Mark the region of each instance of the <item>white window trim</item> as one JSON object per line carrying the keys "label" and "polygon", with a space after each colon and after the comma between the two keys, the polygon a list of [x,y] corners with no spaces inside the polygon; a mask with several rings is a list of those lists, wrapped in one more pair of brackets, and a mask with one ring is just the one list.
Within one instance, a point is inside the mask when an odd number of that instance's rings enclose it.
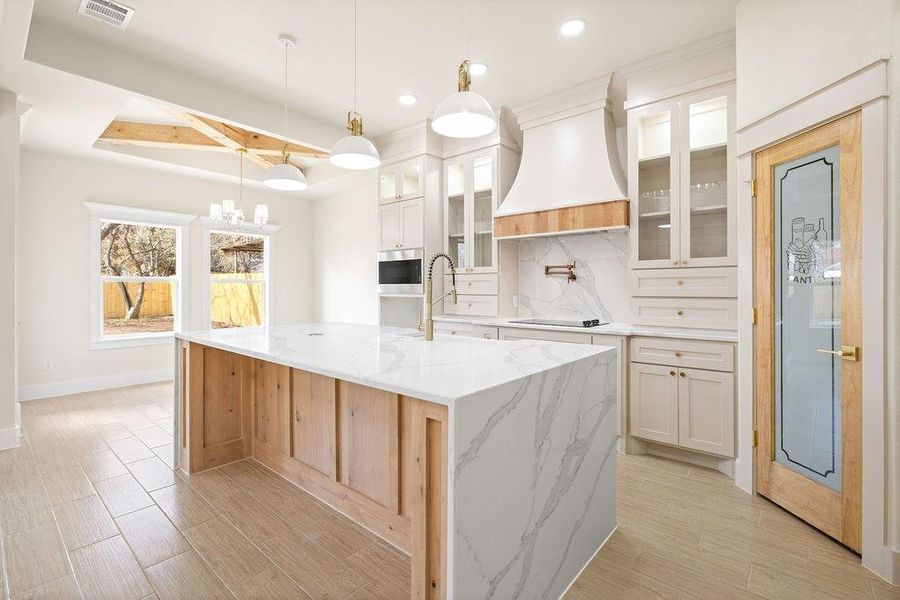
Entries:
{"label": "white window trim", "polygon": [[200,217],[203,228],[202,270],[201,311],[203,327],[208,329],[211,325],[210,300],[210,290],[212,282],[210,270],[210,234],[215,233],[222,233],[236,235],[246,235],[262,237],[264,241],[264,306],[265,306],[263,327],[268,326],[273,323],[274,312],[275,280],[273,275],[274,251],[273,237],[281,229],[280,225],[268,224],[249,230],[238,230],[232,229],[208,217]]}
{"label": "white window trim", "polygon": [[90,265],[90,325],[89,348],[95,350],[169,344],[174,336],[172,332],[108,336],[103,335],[103,283],[110,278],[101,275],[100,244],[100,221],[107,221],[173,227],[176,232],[176,256],[177,272],[176,276],[159,279],[175,282],[176,286],[174,331],[181,331],[186,320],[188,294],[185,283],[185,274],[189,268],[188,254],[189,242],[189,224],[195,219],[195,215],[89,202],[84,203],[90,215],[91,240]]}

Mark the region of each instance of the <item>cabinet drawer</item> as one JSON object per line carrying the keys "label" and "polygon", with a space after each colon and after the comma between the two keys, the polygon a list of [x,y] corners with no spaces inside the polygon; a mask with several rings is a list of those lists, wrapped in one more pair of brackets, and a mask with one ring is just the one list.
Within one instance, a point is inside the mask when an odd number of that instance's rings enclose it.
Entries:
{"label": "cabinet drawer", "polygon": [[630,359],[635,362],[654,364],[669,365],[680,367],[705,369],[718,371],[733,372],[734,368],[734,348],[732,344],[725,343],[645,337],[636,337],[631,339],[630,346]]}
{"label": "cabinet drawer", "polygon": [[449,297],[444,299],[444,310],[445,314],[470,316],[497,316],[498,312],[498,300],[496,295],[481,295],[459,294],[457,304],[452,304]]}
{"label": "cabinet drawer", "polygon": [[687,327],[709,329],[737,329],[737,299],[699,298],[637,298],[633,299],[634,322],[639,325],[671,327]]}
{"label": "cabinet drawer", "polygon": [[592,344],[591,335],[581,333],[547,330],[538,330],[518,328],[499,328],[500,340],[541,340],[585,344]]}
{"label": "cabinet drawer", "polygon": [[633,270],[630,275],[631,295],[638,297],[644,296],[665,297],[669,296],[737,298],[737,268],[723,267],[720,268],[694,268]]}
{"label": "cabinet drawer", "polygon": [[[473,273],[469,274],[456,274],[456,285],[458,293],[463,294],[489,295],[498,293],[498,275],[495,273]],[[445,275],[445,290],[450,290],[451,279],[450,275]]]}
{"label": "cabinet drawer", "polygon": [[462,337],[473,337],[487,339],[498,339],[498,328],[489,326],[477,325],[462,323],[434,322],[434,331],[436,335],[454,335]]}

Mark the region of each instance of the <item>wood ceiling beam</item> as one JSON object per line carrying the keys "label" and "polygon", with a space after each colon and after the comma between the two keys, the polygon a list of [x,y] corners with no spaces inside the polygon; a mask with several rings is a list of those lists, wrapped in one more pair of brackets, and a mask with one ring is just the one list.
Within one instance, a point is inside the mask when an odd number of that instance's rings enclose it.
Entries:
{"label": "wood ceiling beam", "polygon": [[[253,132],[246,131],[247,149],[261,155],[274,155],[280,157],[284,148],[284,140]],[[288,142],[287,146],[287,150],[290,154],[302,157],[315,158],[326,158],[330,156],[328,152],[302,145]]]}
{"label": "wood ceiling beam", "polygon": [[97,140],[116,144],[149,147],[212,150],[226,150],[219,143],[189,126],[168,125],[122,121],[115,120],[111,123]]}
{"label": "wood ceiling beam", "polygon": [[[221,145],[236,150],[246,147],[246,137],[244,131],[221,122],[194,114],[174,107],[166,106],[165,110],[202,134],[210,138]],[[268,162],[251,152],[246,152],[247,159],[265,168],[270,166]]]}

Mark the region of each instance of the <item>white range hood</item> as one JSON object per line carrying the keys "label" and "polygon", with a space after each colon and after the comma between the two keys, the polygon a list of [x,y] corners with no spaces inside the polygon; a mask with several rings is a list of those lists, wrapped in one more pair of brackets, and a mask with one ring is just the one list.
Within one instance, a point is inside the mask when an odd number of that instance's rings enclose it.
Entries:
{"label": "white range hood", "polygon": [[611,109],[621,110],[624,97],[621,75],[611,74],[570,88],[513,109],[523,130],[523,149],[520,167],[512,187],[496,213],[495,226],[497,237],[526,237],[628,227],[627,211],[626,179],[620,161],[616,140],[616,127]]}

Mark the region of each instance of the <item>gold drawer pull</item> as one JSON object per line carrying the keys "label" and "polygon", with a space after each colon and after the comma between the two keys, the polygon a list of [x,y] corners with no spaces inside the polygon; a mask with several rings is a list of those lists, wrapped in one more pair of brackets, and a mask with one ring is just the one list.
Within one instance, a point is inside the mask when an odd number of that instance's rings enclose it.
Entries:
{"label": "gold drawer pull", "polygon": [[677,351],[674,353],[675,357],[679,357],[679,359],[682,355],[682,353]]}
{"label": "gold drawer pull", "polygon": [[683,281],[679,280],[677,282],[678,287],[679,286],[683,286]]}
{"label": "gold drawer pull", "polygon": [[678,316],[682,316],[684,314],[683,310],[677,310],[676,313]]}

